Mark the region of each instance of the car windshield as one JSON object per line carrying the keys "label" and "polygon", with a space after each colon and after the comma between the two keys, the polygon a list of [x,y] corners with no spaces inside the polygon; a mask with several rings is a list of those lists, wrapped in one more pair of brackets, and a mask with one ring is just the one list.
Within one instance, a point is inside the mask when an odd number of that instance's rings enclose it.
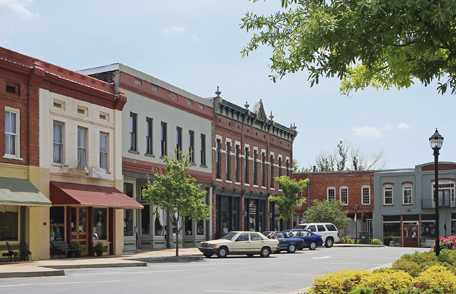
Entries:
{"label": "car windshield", "polygon": [[229,233],[222,237],[221,239],[232,240],[233,238],[237,233],[235,232],[229,232]]}

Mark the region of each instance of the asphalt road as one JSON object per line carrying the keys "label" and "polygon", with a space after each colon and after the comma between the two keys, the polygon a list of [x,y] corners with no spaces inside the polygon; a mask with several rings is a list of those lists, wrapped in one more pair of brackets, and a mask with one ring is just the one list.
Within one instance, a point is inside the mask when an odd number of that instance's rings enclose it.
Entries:
{"label": "asphalt road", "polygon": [[368,269],[383,266],[391,262],[403,254],[424,249],[396,248],[322,248],[315,251],[304,250],[294,254],[287,254],[273,255],[269,258],[251,257],[235,257],[223,259],[213,258],[197,262],[181,263],[162,263],[150,264],[146,267],[140,268],[118,268],[114,269],[66,270],[66,277],[56,277],[12,279],[0,279],[0,294],[16,294],[20,293],[35,294],[69,294],[90,293],[101,294],[105,293],[114,294],[120,293],[125,294],[187,293],[220,294],[262,294],[277,293],[284,294],[295,293],[299,290],[310,286],[314,277],[324,273],[345,269]]}

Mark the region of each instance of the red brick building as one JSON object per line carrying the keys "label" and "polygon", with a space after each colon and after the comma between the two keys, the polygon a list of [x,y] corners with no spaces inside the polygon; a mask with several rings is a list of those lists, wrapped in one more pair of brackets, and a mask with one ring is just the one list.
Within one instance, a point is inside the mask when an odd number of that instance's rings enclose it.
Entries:
{"label": "red brick building", "polygon": [[[372,218],[374,203],[373,186],[373,171],[343,171],[341,172],[315,172],[294,174],[293,177],[298,179],[309,178],[309,184],[307,188],[303,193],[303,196],[306,197],[307,206],[310,207],[315,200],[323,201],[326,200],[339,201],[344,208],[347,215],[352,221],[344,232],[354,238],[357,233],[366,232],[372,235]],[[355,218],[357,221],[357,229],[355,225]]]}
{"label": "red brick building", "polygon": [[272,229],[277,227],[276,209],[268,201],[268,196],[278,192],[278,186],[273,178],[283,175],[291,175],[293,154],[292,150],[293,142],[297,134],[295,126],[286,127],[274,121],[272,114],[267,118],[261,99],[250,111],[248,103],[243,108],[221,98],[218,90],[214,99],[214,104],[213,161],[213,175],[214,189],[212,211],[213,231],[217,237],[233,230],[250,230],[263,231]]}

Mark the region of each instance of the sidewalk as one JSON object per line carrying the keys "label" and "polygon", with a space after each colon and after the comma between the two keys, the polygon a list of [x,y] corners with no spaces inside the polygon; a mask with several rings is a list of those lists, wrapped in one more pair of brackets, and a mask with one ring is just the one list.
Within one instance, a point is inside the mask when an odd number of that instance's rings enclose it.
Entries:
{"label": "sidewalk", "polygon": [[175,249],[168,249],[148,251],[144,251],[130,254],[126,254],[118,257],[92,257],[72,259],[54,259],[30,262],[23,262],[7,264],[0,264],[0,278],[27,277],[49,276],[64,275],[64,269],[97,268],[120,267],[130,267],[147,266],[147,263],[158,262],[180,262],[197,261],[203,258],[201,254],[197,248],[183,248],[179,250],[179,257],[175,257]]}

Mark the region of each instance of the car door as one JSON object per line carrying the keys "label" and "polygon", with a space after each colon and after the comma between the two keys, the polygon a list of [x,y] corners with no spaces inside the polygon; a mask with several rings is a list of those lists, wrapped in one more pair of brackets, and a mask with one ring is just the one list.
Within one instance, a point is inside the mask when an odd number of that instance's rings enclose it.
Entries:
{"label": "car door", "polygon": [[234,241],[232,247],[231,252],[233,253],[237,253],[250,252],[250,238],[249,233],[245,232],[241,232]]}
{"label": "car door", "polygon": [[259,252],[263,246],[265,242],[265,240],[259,234],[255,232],[251,232],[250,235],[250,251],[257,252]]}

